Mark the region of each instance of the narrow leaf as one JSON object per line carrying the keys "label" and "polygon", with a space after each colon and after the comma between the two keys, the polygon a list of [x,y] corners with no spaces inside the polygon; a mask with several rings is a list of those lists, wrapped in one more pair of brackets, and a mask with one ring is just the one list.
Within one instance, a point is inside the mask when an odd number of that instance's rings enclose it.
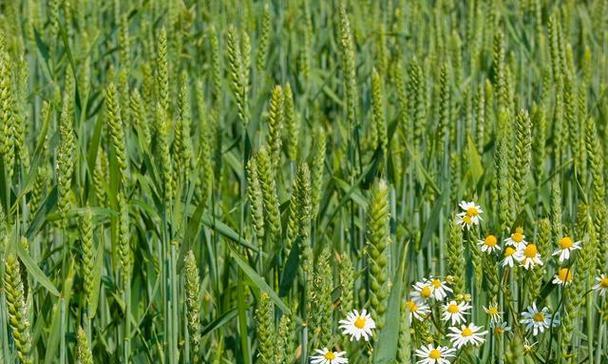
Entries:
{"label": "narrow leaf", "polygon": [[25,266],[27,270],[35,281],[36,281],[41,285],[46,288],[49,292],[55,296],[60,296],[59,292],[52,282],[50,280],[38,266],[36,262],[32,258],[23,248],[20,244],[14,242],[14,247],[21,261]]}

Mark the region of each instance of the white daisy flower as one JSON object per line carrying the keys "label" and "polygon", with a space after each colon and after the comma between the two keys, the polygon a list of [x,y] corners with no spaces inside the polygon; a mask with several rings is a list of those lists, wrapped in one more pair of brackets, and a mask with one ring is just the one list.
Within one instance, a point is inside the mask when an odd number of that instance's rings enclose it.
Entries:
{"label": "white daisy flower", "polygon": [[513,268],[515,255],[517,251],[514,247],[508,246],[507,246],[504,251],[504,259],[502,263],[502,267],[508,266],[512,268]]}
{"label": "white daisy flower", "polygon": [[429,306],[423,301],[411,299],[406,302],[406,306],[409,313],[409,319],[411,323],[414,317],[415,318],[420,321],[424,320],[431,311]]}
{"label": "white daisy flower", "polygon": [[608,291],[608,277],[606,274],[602,274],[594,279],[598,282],[592,288],[599,293],[600,296],[604,297]]}
{"label": "white daisy flower", "polygon": [[497,239],[495,235],[489,235],[485,236],[484,240],[478,240],[478,247],[479,245],[481,251],[490,254],[496,251],[500,251],[501,249],[500,245],[497,244]]}
{"label": "white daisy flower", "polygon": [[490,323],[490,327],[492,328],[495,335],[501,335],[512,330],[510,326],[509,327],[506,321],[499,322],[495,322],[491,321]]}
{"label": "white daisy flower", "polygon": [[461,201],[459,205],[465,215],[470,217],[471,223],[473,225],[479,225],[482,219],[480,214],[483,214],[483,211],[479,205],[472,201],[470,202]]}
{"label": "white daisy flower", "polygon": [[502,321],[502,316],[503,312],[499,310],[497,303],[493,303],[487,307],[483,305],[483,308],[485,312],[489,317],[490,315],[491,323],[496,322],[496,323]]}
{"label": "white daisy flower", "polygon": [[552,255],[559,255],[558,260],[560,263],[570,258],[570,254],[575,250],[581,249],[581,241],[574,242],[572,238],[568,236],[564,236],[566,237],[561,238],[558,243],[559,247]]}
{"label": "white daisy flower", "polygon": [[458,349],[466,345],[477,345],[482,343],[486,340],[483,336],[487,334],[487,331],[479,331],[483,328],[476,325],[472,323],[468,325],[463,325],[459,328],[455,327],[449,327],[450,333],[447,334],[451,341],[454,347]]}
{"label": "white daisy flower", "polygon": [[536,244],[529,243],[524,249],[519,250],[515,253],[514,258],[521,263],[520,265],[527,270],[533,269],[536,265],[543,265],[540,254],[538,252]]}
{"label": "white daisy flower", "polygon": [[447,297],[448,293],[448,292],[452,292],[452,289],[448,287],[445,281],[441,281],[441,280],[437,278],[430,279],[430,283],[433,288],[432,297],[437,300],[441,301]]}
{"label": "white daisy flower", "polygon": [[539,311],[537,307],[535,302],[533,302],[532,306],[529,306],[526,311],[522,312],[521,316],[523,317],[520,321],[520,323],[525,324],[528,330],[532,329],[532,332],[534,336],[544,332],[544,330],[550,328],[552,324],[556,327],[559,323],[559,319],[553,317],[548,308],[546,307]]}
{"label": "white daisy flower", "polygon": [[443,310],[442,319],[445,321],[451,321],[451,325],[455,325],[461,323],[465,323],[466,321],[464,315],[469,314],[468,310],[472,307],[466,302],[462,302],[458,303],[454,300],[453,300],[443,306]]}
{"label": "white daisy flower", "polygon": [[416,356],[422,359],[417,361],[417,364],[449,364],[450,362],[449,358],[454,356],[455,349],[442,346],[438,346],[436,347],[431,344],[424,345],[415,351]]}
{"label": "white daisy flower", "polygon": [[559,269],[558,273],[556,273],[553,280],[552,281],[553,284],[560,285],[567,285],[571,283],[573,278],[573,274],[571,269],[569,267],[565,267]]}
{"label": "white daisy flower", "polygon": [[524,232],[522,227],[517,227],[514,233],[508,238],[504,240],[506,246],[512,246],[519,250],[519,249],[523,249],[527,244],[527,242],[525,238]]}
{"label": "white daisy flower", "polygon": [[369,341],[370,336],[371,337],[376,326],[375,322],[364,308],[360,313],[356,310],[349,312],[346,318],[339,321],[343,334],[351,336],[350,340],[360,340],[362,336],[365,341]]}
{"label": "white daisy flower", "polygon": [[348,363],[348,359],[345,356],[346,352],[335,352],[327,349],[326,347],[321,350],[318,349],[314,351],[319,355],[310,356],[310,364],[344,364]]}
{"label": "white daisy flower", "polygon": [[433,297],[434,286],[427,280],[423,280],[416,283],[412,286],[415,291],[411,293],[412,298],[423,300],[427,300]]}
{"label": "white daisy flower", "polygon": [[470,229],[473,224],[473,222],[472,218],[464,213],[460,213],[456,215],[456,224],[460,226],[462,229],[466,228],[467,230]]}

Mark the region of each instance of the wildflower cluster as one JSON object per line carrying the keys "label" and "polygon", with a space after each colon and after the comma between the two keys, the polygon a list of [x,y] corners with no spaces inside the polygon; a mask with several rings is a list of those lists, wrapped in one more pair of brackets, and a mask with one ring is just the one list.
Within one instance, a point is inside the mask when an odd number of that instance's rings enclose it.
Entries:
{"label": "wildflower cluster", "polygon": [[412,287],[406,305],[410,322],[414,328],[429,321],[434,322],[439,342],[450,342],[445,346],[435,346],[431,344],[423,345],[415,352],[420,359],[419,363],[449,363],[455,352],[466,346],[478,346],[485,342],[488,331],[484,331],[482,326],[478,326],[471,322],[470,318],[472,313],[471,296],[466,294],[455,296],[447,281],[434,277],[416,282]]}

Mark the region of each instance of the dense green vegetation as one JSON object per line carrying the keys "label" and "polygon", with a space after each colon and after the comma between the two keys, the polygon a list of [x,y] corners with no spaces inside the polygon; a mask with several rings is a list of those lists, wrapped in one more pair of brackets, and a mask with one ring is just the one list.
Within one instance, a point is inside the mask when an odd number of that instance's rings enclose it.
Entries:
{"label": "dense green vegetation", "polygon": [[240,364],[451,363],[608,363],[608,219],[605,158],[608,153],[608,3],[604,0],[467,0],[293,0],[289,1],[217,0],[14,0],[0,3],[0,363],[236,363]]}

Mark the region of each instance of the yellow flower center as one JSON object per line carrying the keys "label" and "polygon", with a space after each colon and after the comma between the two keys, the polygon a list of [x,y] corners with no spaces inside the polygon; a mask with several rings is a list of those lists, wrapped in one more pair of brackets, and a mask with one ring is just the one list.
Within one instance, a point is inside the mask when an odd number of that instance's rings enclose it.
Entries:
{"label": "yellow flower center", "polygon": [[337,357],[336,356],[333,352],[329,351],[326,354],[325,352],[324,358],[327,360],[333,360]]}
{"label": "yellow flower center", "polygon": [[498,309],[496,306],[490,306],[489,308],[488,306],[487,313],[490,315],[497,315],[499,314]]}
{"label": "yellow flower center", "polygon": [[511,239],[517,243],[521,243],[523,241],[524,237],[523,233],[519,231],[515,230],[517,231],[511,235]]}
{"label": "yellow flower center", "polygon": [[429,352],[429,358],[432,359],[440,359],[442,356],[441,351],[437,349],[434,349]]}
{"label": "yellow flower center", "polygon": [[474,217],[480,214],[477,208],[473,206],[468,208],[467,207],[466,214],[467,216]]}
{"label": "yellow flower center", "polygon": [[507,257],[508,257],[514,254],[516,250],[512,247],[506,247],[505,249],[504,256]]}
{"label": "yellow flower center", "polygon": [[472,330],[468,327],[466,327],[462,330],[461,335],[464,337],[468,337],[472,335],[473,334]]}
{"label": "yellow flower center", "polygon": [[524,255],[528,258],[532,258],[536,257],[537,253],[538,253],[537,248],[535,244],[529,244],[524,250]]}
{"label": "yellow flower center", "polygon": [[604,288],[608,288],[608,277],[605,277],[601,279],[599,283],[600,287]]}
{"label": "yellow flower center", "polygon": [[573,242],[571,238],[568,236],[564,237],[559,240],[559,245],[561,249],[568,249],[572,247],[573,246]]}
{"label": "yellow flower center", "polygon": [[472,220],[470,216],[469,215],[465,215],[463,218],[463,222],[468,225],[472,224]]}
{"label": "yellow flower center", "polygon": [[495,247],[497,244],[497,240],[496,236],[492,235],[488,235],[485,239],[485,245],[489,246],[490,247]]}
{"label": "yellow flower center", "polygon": [[545,318],[543,313],[539,312],[537,313],[535,313],[533,317],[534,321],[539,322],[543,322]]}
{"label": "yellow flower center", "polygon": [[458,305],[452,303],[448,305],[447,310],[449,313],[454,314],[459,312],[460,310]]}
{"label": "yellow flower center", "polygon": [[363,329],[365,327],[366,321],[365,317],[361,316],[359,316],[354,322],[354,326],[359,329]]}
{"label": "yellow flower center", "polygon": [[573,276],[572,271],[568,268],[561,268],[558,273],[558,278],[563,282],[568,282],[572,281]]}
{"label": "yellow flower center", "polygon": [[499,335],[504,333],[504,329],[501,327],[495,327],[494,332]]}
{"label": "yellow flower center", "polygon": [[431,285],[432,284],[434,288],[439,289],[437,288],[441,288],[442,285],[440,280],[438,279],[434,279],[431,281]]}
{"label": "yellow flower center", "polygon": [[432,292],[430,286],[425,286],[421,289],[420,293],[422,297],[426,298],[430,297]]}
{"label": "yellow flower center", "polygon": [[523,234],[524,232],[523,228],[521,226],[517,226],[519,227],[516,227],[515,232],[518,233]]}
{"label": "yellow flower center", "polygon": [[418,310],[418,306],[416,304],[413,300],[410,300],[406,302],[406,305],[409,311],[412,312],[416,312]]}

